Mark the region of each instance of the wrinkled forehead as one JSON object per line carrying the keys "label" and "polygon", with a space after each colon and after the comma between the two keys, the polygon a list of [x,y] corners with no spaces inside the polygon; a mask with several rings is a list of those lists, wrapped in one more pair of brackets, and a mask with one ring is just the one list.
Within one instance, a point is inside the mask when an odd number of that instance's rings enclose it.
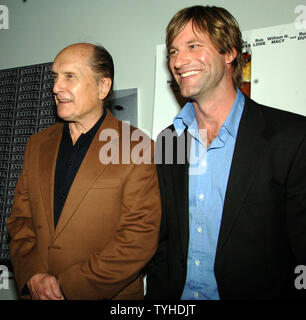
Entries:
{"label": "wrinkled forehead", "polygon": [[92,45],[86,44],[75,44],[67,47],[60,51],[57,55],[54,60],[54,64],[55,63],[59,61],[70,61],[82,63],[88,63],[93,54],[94,49]]}
{"label": "wrinkled forehead", "polygon": [[82,62],[83,63],[88,61],[90,56],[91,56],[89,51],[75,48],[69,48],[71,47],[67,48],[66,48],[58,53],[54,60],[54,64],[55,63],[59,61],[77,61],[81,63]]}
{"label": "wrinkled forehead", "polygon": [[84,50],[76,48],[70,48],[70,47],[65,49],[58,53],[54,60],[53,64],[52,69],[53,72],[64,71],[66,72],[70,70],[75,71],[84,71],[88,69],[89,67],[89,60],[91,56],[91,52],[87,50]]}

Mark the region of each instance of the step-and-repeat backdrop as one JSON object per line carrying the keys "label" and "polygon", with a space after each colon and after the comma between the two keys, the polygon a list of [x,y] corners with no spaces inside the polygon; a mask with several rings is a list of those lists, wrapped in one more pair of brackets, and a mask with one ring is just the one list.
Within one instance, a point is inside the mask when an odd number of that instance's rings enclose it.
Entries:
{"label": "step-and-repeat backdrop", "polygon": [[49,126],[57,121],[56,110],[52,92],[53,81],[51,71],[52,62],[31,66],[9,69],[0,71],[0,260],[1,264],[6,264],[9,262],[8,239],[5,222],[10,213],[11,206],[13,201],[15,187],[22,167],[24,150],[26,142],[29,136]]}

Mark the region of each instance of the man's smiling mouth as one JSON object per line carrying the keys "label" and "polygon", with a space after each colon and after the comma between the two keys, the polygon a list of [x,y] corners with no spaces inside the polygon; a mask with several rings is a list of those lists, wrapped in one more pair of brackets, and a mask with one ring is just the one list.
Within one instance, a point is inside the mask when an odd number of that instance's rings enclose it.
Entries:
{"label": "man's smiling mouth", "polygon": [[189,71],[181,74],[179,75],[183,78],[187,78],[186,77],[200,73],[200,71],[196,70],[192,71]]}

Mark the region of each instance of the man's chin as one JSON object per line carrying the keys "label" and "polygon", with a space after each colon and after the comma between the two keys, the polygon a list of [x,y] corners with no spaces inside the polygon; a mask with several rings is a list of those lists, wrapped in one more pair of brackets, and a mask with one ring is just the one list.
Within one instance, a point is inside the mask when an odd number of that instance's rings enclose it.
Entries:
{"label": "man's chin", "polygon": [[190,90],[186,91],[188,90],[183,90],[181,91],[180,92],[181,96],[185,99],[193,99],[195,96],[196,98],[196,96],[195,92],[189,91]]}
{"label": "man's chin", "polygon": [[73,117],[70,115],[69,115],[62,113],[58,112],[57,115],[61,120],[66,121],[73,121]]}

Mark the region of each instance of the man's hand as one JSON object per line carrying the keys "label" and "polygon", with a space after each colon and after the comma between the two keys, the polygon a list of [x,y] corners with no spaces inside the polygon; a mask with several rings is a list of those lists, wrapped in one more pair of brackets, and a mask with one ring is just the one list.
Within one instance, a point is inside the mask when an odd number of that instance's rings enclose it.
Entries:
{"label": "man's hand", "polygon": [[41,273],[34,275],[29,281],[28,279],[27,285],[30,291],[33,300],[64,300],[64,297],[62,293],[59,285],[59,281],[53,276],[49,274],[45,273]]}

